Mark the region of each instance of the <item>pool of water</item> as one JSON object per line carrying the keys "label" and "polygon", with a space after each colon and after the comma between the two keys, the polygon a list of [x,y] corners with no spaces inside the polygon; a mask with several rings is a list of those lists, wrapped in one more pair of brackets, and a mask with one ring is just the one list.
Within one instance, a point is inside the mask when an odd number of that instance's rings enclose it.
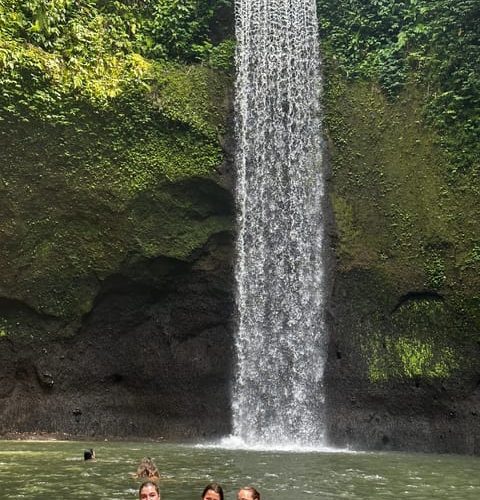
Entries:
{"label": "pool of water", "polygon": [[[0,441],[0,498],[57,499],[136,499],[139,482],[131,477],[142,457],[149,456],[153,458],[162,474],[160,485],[163,500],[178,500],[199,499],[203,487],[213,479],[224,486],[227,500],[233,500],[238,486],[252,484],[262,492],[262,500],[363,499],[463,499],[480,499],[480,457],[412,454],[335,452],[331,451],[301,452],[250,451],[202,446],[155,443]],[[97,462],[83,462],[83,449],[95,447]]]}

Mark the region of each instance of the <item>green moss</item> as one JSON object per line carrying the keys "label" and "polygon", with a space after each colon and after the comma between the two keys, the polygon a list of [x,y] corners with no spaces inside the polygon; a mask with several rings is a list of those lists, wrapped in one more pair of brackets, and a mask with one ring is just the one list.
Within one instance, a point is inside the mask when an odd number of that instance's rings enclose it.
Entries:
{"label": "green moss", "polygon": [[432,254],[428,260],[426,260],[424,272],[426,277],[425,286],[433,290],[437,289],[441,289],[444,284],[446,280],[446,274],[445,259],[441,257],[443,256]]}
{"label": "green moss", "polygon": [[448,378],[459,366],[459,362],[456,358],[454,350],[448,346],[438,350],[431,344],[414,338],[402,337],[394,339],[377,337],[372,339],[368,353],[369,360],[368,369],[368,376],[371,382],[384,382],[392,378]]}
{"label": "green moss", "polygon": [[[158,255],[162,255],[178,259],[186,259],[194,250],[203,246],[212,234],[232,229],[232,219],[228,216],[215,215],[213,210],[209,209],[209,202],[197,200],[196,204],[194,195],[189,196],[188,189],[179,199],[170,193],[169,186],[164,186],[163,190],[147,194],[133,201],[130,210],[132,224],[130,231],[132,241],[142,254],[151,257]],[[210,215],[198,216],[205,211]],[[143,221],[139,225],[138,221]]]}
{"label": "green moss", "polygon": [[12,329],[11,325],[8,319],[3,317],[0,317],[0,338],[10,336]]}
{"label": "green moss", "polygon": [[[79,101],[72,123],[48,123],[34,113],[22,110],[22,117],[6,113],[0,129],[0,145],[3,155],[0,189],[3,218],[0,228],[4,237],[0,243],[0,266],[6,295],[23,302],[42,313],[65,318],[76,318],[89,311],[103,280],[120,269],[128,255],[155,257],[161,255],[185,259],[204,244],[212,234],[231,228],[231,216],[220,216],[210,200],[195,193],[203,178],[210,178],[223,158],[214,130],[222,131],[227,114],[223,103],[229,80],[219,78],[214,89],[221,96],[217,105],[211,92],[199,93],[191,103],[185,95],[173,95],[174,90],[182,87],[170,83],[191,73],[199,87],[207,88],[213,76],[212,71],[175,66],[163,66],[159,93],[140,87],[124,88],[121,94],[111,99],[107,108]],[[188,189],[172,194],[172,186],[186,179],[198,179]],[[159,99],[168,94],[168,102],[160,109]]]}
{"label": "green moss", "polygon": [[331,199],[335,215],[339,237],[336,251],[342,262],[348,262],[354,260],[358,265],[367,264],[375,257],[369,254],[370,249],[364,245],[363,240],[364,235],[356,220],[356,212],[353,206],[343,197],[333,192]]}
{"label": "green moss", "polygon": [[[468,359],[468,353],[471,343],[462,335],[462,331],[467,325],[459,315],[452,316],[448,308],[440,300],[423,299],[411,301],[403,305],[387,320],[373,315],[362,334],[361,349],[366,365],[369,379],[373,382],[382,382],[393,379],[427,378],[425,379],[447,378],[460,368],[465,369],[471,368],[477,361]],[[376,330],[381,323],[383,327],[382,333]]]}
{"label": "green moss", "polygon": [[231,79],[222,72],[214,71],[204,66],[168,66],[167,71],[161,66],[156,67],[152,98],[154,102],[158,107],[159,111],[172,121],[185,124],[193,130],[210,138],[216,139],[219,132],[219,125],[223,126],[227,110],[228,102],[225,98],[225,89],[232,84]]}
{"label": "green moss", "polygon": [[363,82],[348,83],[333,76],[325,95],[333,174],[333,192],[331,197],[337,225],[336,251],[338,266],[337,283],[341,283],[344,317],[339,320],[339,328],[358,357],[360,374],[374,383],[419,379],[438,379],[467,380],[476,379],[479,367],[477,352],[480,338],[480,319],[478,239],[480,214],[476,198],[476,184],[472,176],[468,187],[465,179],[455,183],[447,174],[448,161],[436,145],[436,137],[423,123],[418,111],[421,107],[421,93],[414,87],[408,87],[398,100],[387,100],[374,85]]}
{"label": "green moss", "polygon": [[[17,228],[3,248],[1,268],[5,279],[5,286],[12,296],[28,304],[39,312],[61,317],[73,317],[87,313],[103,279],[120,269],[124,260],[131,254],[152,258],[162,255],[185,260],[197,249],[202,247],[212,234],[231,229],[232,221],[230,215],[219,215],[209,199],[198,196],[191,191],[202,185],[199,179],[188,188],[173,195],[170,188],[176,184],[159,179],[134,192],[124,188],[118,193],[118,178],[112,175],[113,186],[103,185],[71,186],[61,183],[66,178],[45,176],[44,181],[34,187],[30,196],[19,201],[13,195],[22,195],[14,188],[9,200],[16,205]],[[50,180],[56,183],[56,194],[50,193]]]}
{"label": "green moss", "polygon": [[476,181],[473,177],[453,182],[448,175],[448,159],[437,145],[438,137],[424,122],[422,115],[423,95],[421,89],[409,84],[397,99],[387,98],[374,83],[360,81],[348,82],[328,66],[330,72],[326,76],[325,108],[327,112],[326,123],[331,145],[331,160],[334,180],[332,198],[338,230],[338,244],[336,248],[340,270],[344,272],[358,268],[374,270],[397,287],[400,293],[423,288],[443,292],[452,290],[467,299],[480,285],[479,273],[471,272],[479,266],[474,257],[480,228],[480,213],[477,202]]}
{"label": "green moss", "polygon": [[[231,228],[231,215],[217,206],[211,192],[202,192],[205,181],[214,185],[215,169],[224,159],[217,137],[224,132],[227,118],[231,81],[223,71],[214,71],[202,65],[188,65],[170,61],[146,59],[155,52],[147,35],[152,27],[150,5],[115,3],[52,2],[46,11],[42,2],[21,2],[7,0],[0,9],[0,143],[2,162],[0,170],[0,268],[3,297],[15,301],[16,308],[26,305],[29,314],[48,315],[73,322],[91,309],[93,301],[104,280],[113,273],[119,272],[132,255],[140,259],[164,256],[187,260],[215,233]],[[208,24],[215,12],[208,11],[202,22]],[[188,187],[176,188],[187,180],[192,180]],[[211,189],[214,195],[223,189],[217,186]],[[18,329],[13,329],[15,337],[22,334]],[[171,20],[164,19],[167,29]]]}

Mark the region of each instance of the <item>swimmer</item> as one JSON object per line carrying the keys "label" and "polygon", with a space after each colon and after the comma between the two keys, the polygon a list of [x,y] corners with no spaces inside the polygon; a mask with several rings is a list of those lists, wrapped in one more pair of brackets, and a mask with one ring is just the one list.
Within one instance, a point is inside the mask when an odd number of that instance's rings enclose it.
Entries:
{"label": "swimmer", "polygon": [[245,486],[240,489],[237,494],[237,500],[260,500],[260,493],[254,488],[250,486]]}
{"label": "swimmer", "polygon": [[203,500],[224,500],[224,495],[222,487],[219,484],[215,483],[211,483],[204,488],[201,498]]}
{"label": "swimmer", "polygon": [[136,478],[150,479],[152,481],[157,481],[161,478],[158,470],[152,459],[149,457],[144,457],[141,461],[134,476]]}
{"label": "swimmer", "polygon": [[95,453],[94,449],[90,448],[92,449],[86,450],[84,452],[84,459],[85,461],[90,460],[95,461],[96,459]]}
{"label": "swimmer", "polygon": [[152,481],[146,481],[139,487],[139,500],[160,500],[161,498],[159,488],[157,484]]}

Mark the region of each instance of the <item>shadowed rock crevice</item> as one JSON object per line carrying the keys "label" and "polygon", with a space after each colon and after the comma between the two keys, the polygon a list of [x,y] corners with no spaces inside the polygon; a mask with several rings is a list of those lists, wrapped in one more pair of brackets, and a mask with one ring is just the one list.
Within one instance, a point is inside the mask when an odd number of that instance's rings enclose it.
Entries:
{"label": "shadowed rock crevice", "polygon": [[402,307],[408,304],[413,302],[428,301],[435,301],[444,302],[444,297],[440,294],[436,292],[426,291],[416,291],[414,292],[409,292],[399,298],[398,302],[393,309],[392,314],[394,313]]}

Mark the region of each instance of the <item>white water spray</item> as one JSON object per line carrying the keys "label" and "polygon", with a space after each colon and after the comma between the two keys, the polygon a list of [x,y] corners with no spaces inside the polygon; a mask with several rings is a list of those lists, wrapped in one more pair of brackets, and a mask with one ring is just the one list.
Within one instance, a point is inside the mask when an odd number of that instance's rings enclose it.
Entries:
{"label": "white water spray", "polygon": [[315,0],[236,0],[237,59],[236,106],[238,238],[236,271],[238,320],[236,346],[238,362],[233,398],[233,434],[248,444],[322,445],[324,340],[322,246],[322,201],[323,197],[320,94],[321,86],[316,9]]}

